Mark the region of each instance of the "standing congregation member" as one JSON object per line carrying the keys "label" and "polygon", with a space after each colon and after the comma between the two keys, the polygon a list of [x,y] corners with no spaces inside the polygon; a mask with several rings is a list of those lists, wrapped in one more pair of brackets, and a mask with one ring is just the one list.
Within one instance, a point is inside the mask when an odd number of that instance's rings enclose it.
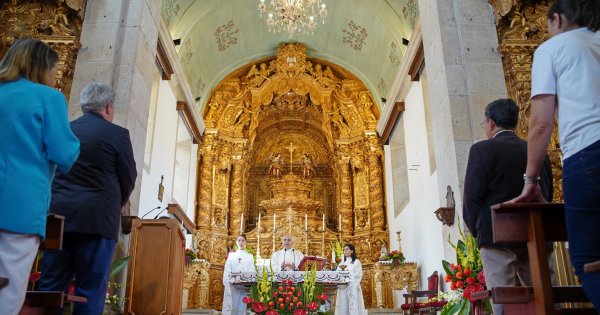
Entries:
{"label": "standing congregation member", "polygon": [[[487,139],[471,146],[464,184],[463,218],[471,234],[477,238],[477,245],[480,251],[486,283],[489,289],[502,286],[530,285],[529,262],[526,245],[501,245],[493,243],[492,228],[491,206],[502,202],[519,195],[527,161],[527,143],[513,132],[518,123],[519,108],[512,99],[499,99],[488,104],[485,109],[483,125]],[[552,200],[552,179],[550,161],[546,160],[544,168],[543,184],[546,200]],[[503,314],[503,304],[492,304],[494,314]]]}
{"label": "standing congregation member", "polygon": [[342,261],[338,266],[338,270],[341,269],[339,266],[344,265],[349,273],[350,279],[348,286],[337,289],[336,298],[335,315],[365,315],[367,314],[364,303],[364,299],[361,287],[361,282],[363,273],[362,269],[362,265],[356,254],[354,245],[350,244],[345,244],[343,252],[344,256]]}
{"label": "standing congregation member", "polygon": [[85,86],[79,95],[83,116],[71,122],[71,128],[81,143],[81,153],[77,161],[69,173],[58,173],[53,183],[52,190],[51,211],[65,216],[64,237],[63,250],[45,253],[42,262],[42,275],[37,289],[44,291],[66,291],[75,274],[75,295],[87,297],[87,303],[75,303],[73,314],[102,315],[110,267],[120,228],[121,207],[127,202],[134,187],[136,176],[136,167],[128,130],[112,123],[115,111],[115,94],[109,85],[101,83],[93,83]]}
{"label": "standing congregation member", "polygon": [[246,314],[246,304],[244,304],[242,300],[246,295],[245,290],[234,287],[231,283],[230,277],[232,273],[248,272],[255,271],[254,256],[246,251],[247,240],[245,235],[241,234],[236,238],[237,250],[229,253],[225,265],[223,277],[224,291],[222,314],[225,315],[242,315]]}
{"label": "standing congregation member", "polygon": [[52,182],[56,168],[67,173],[79,154],[79,142],[69,127],[66,98],[59,91],[55,90],[58,54],[41,41],[34,39],[22,39],[17,41],[8,49],[0,64],[0,277],[8,278],[8,285],[0,290],[0,314],[14,315],[19,312],[23,303],[30,272],[41,240],[45,237],[47,216]]}
{"label": "standing congregation member", "polygon": [[271,268],[275,271],[293,271],[297,269],[304,256],[302,252],[293,248],[294,242],[292,235],[284,235],[282,238],[282,249],[273,253],[271,259]]}
{"label": "standing congregation member", "polygon": [[578,276],[587,295],[598,311],[600,307],[600,273],[584,273],[583,268],[584,264],[600,260],[600,234],[597,229],[600,224],[600,32],[600,0],[555,0],[548,12],[548,24],[551,38],[538,47],[534,55],[532,70],[531,113],[529,124],[528,149],[528,161],[524,179],[525,183],[521,195],[510,202],[535,202],[541,199],[539,181],[541,165],[552,134],[555,115],[558,111],[558,128],[561,148],[563,155],[563,187],[570,256]]}

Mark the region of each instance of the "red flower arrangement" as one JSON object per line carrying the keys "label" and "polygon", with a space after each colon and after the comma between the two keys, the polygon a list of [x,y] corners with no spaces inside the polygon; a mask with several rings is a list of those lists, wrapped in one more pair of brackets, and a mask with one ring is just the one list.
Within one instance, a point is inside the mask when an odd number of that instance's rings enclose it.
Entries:
{"label": "red flower arrangement", "polygon": [[[452,297],[441,311],[441,315],[460,314],[471,312],[471,294],[486,290],[485,283],[486,283],[479,251],[477,247],[477,240],[470,234],[465,235],[460,227],[459,228],[461,239],[455,244],[449,241],[450,245],[456,250],[456,264],[443,260],[442,265],[446,273],[445,277],[445,281],[450,284],[451,292],[445,297]],[[491,305],[488,299],[484,303],[486,309],[491,309]]]}
{"label": "red flower arrangement", "polygon": [[[246,296],[242,300],[243,303],[247,304],[247,308],[255,314],[276,315],[301,315],[324,314],[330,313],[330,311],[326,312],[319,312],[320,305],[328,300],[328,296],[322,292],[322,288],[319,286],[319,294],[315,294],[315,290],[318,286],[312,286],[312,291],[305,295],[304,293],[309,286],[305,287],[303,283],[294,284],[292,280],[284,280],[277,286],[271,286],[270,300],[261,302],[250,296]],[[311,294],[312,298],[306,296]]]}

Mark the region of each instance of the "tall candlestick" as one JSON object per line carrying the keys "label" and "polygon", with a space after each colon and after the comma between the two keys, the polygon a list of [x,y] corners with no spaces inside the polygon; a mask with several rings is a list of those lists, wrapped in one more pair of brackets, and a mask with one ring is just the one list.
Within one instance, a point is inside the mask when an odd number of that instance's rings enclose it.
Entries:
{"label": "tall candlestick", "polygon": [[261,213],[259,213],[258,224],[258,232],[260,232],[261,220]]}
{"label": "tall candlestick", "polygon": [[307,221],[307,215],[305,212],[305,230],[308,230]]}
{"label": "tall candlestick", "polygon": [[323,212],[322,219],[322,231],[326,230],[325,229],[325,215]]}
{"label": "tall candlestick", "polygon": [[260,229],[261,217],[261,213],[259,212],[258,226],[257,237],[257,248],[256,253],[258,258],[262,257],[260,255]]}
{"label": "tall candlestick", "polygon": [[243,232],[243,225],[244,217],[244,213],[241,214],[240,229],[240,234],[244,233]]}
{"label": "tall candlestick", "polygon": [[276,252],[275,251],[275,247],[276,229],[276,215],[274,212],[273,219],[273,224],[272,241],[272,253]]}
{"label": "tall candlestick", "polygon": [[341,214],[339,214],[338,217],[338,229],[341,236],[342,230],[342,223]]}

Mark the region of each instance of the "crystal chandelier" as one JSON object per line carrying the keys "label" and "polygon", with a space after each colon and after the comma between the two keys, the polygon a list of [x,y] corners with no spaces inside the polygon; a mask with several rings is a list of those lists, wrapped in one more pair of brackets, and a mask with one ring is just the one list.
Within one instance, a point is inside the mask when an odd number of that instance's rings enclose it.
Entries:
{"label": "crystal chandelier", "polygon": [[266,20],[269,30],[273,32],[287,32],[291,39],[294,33],[299,32],[310,34],[315,30],[320,19],[324,25],[327,13],[326,6],[321,0],[270,0],[268,5],[264,0],[260,0],[258,7],[261,17],[266,14]]}

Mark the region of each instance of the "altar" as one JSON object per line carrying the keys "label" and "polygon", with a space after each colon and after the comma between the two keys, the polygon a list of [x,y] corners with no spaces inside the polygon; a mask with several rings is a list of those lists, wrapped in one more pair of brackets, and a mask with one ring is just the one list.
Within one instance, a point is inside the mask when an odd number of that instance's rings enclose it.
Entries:
{"label": "altar", "polygon": [[[332,287],[336,288],[339,286],[346,286],[350,280],[349,271],[316,271],[316,283],[322,284],[324,288],[327,287]],[[269,273],[269,280],[273,282],[280,283],[284,280],[291,280],[295,283],[300,283],[304,282],[305,271],[279,271],[277,272]],[[255,272],[239,272],[237,273],[231,273],[229,279],[230,282],[237,286],[249,287],[258,281],[259,275]]]}
{"label": "altar", "polygon": [[[342,288],[348,286],[350,279],[350,275],[349,271],[316,271],[316,277],[315,284],[322,284],[323,293],[327,294],[329,303],[327,308],[335,309],[335,295],[338,288]],[[251,286],[259,281],[262,277],[262,271],[257,272],[247,272],[231,273],[229,280],[233,285],[241,289],[245,290],[247,295],[250,295]],[[294,285],[305,281],[305,274],[310,271],[280,271],[276,272],[268,272],[268,281],[275,283],[283,283],[291,280]]]}

